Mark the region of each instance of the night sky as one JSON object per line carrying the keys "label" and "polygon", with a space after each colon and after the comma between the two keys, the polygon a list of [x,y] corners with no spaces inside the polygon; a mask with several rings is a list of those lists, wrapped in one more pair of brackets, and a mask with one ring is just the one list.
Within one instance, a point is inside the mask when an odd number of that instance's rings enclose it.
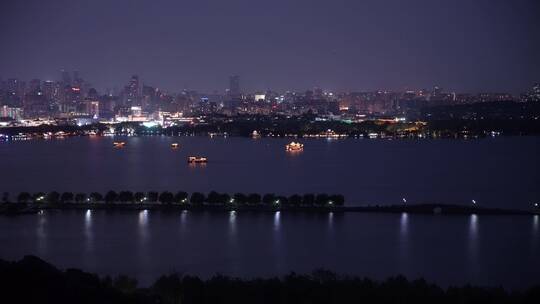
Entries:
{"label": "night sky", "polygon": [[178,91],[186,88],[209,92],[227,88],[229,74],[240,74],[242,89],[251,90],[302,90],[316,86],[331,90],[355,90],[429,88],[436,84],[448,89],[467,92],[496,91],[523,92],[540,80],[540,1],[536,0],[389,0],[385,1],[333,0],[192,0],[186,1],[174,0],[96,0],[92,1],[0,0],[0,78],[59,79],[59,69],[80,70],[81,76],[100,89],[120,87],[126,84],[131,74],[138,74],[144,82],[167,90]]}

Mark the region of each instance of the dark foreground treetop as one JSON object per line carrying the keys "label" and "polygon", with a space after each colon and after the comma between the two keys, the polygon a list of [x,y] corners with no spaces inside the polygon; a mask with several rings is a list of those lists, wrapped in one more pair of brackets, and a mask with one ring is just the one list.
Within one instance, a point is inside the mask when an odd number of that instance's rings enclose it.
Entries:
{"label": "dark foreground treetop", "polygon": [[452,287],[446,290],[422,280],[410,281],[400,276],[380,282],[354,277],[343,277],[329,271],[319,270],[309,275],[290,274],[282,278],[256,279],[240,279],[217,275],[205,281],[197,277],[174,274],[163,276],[148,288],[138,288],[136,280],[123,276],[112,279],[109,277],[101,278],[96,275],[73,269],[62,271],[34,256],[27,256],[16,262],[0,261],[0,295],[2,303],[187,303],[238,303],[365,303],[540,303],[540,286],[532,287],[522,292],[508,292],[501,288],[484,288],[467,286],[458,288]]}

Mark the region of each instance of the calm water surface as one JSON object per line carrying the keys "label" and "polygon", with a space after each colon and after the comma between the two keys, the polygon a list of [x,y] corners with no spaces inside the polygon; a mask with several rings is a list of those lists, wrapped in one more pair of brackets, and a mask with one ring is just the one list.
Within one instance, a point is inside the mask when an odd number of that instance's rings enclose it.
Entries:
{"label": "calm water surface", "polygon": [[[208,192],[212,190],[227,192],[271,192],[288,195],[294,193],[323,192],[344,194],[349,204],[398,204],[405,198],[410,202],[470,203],[474,199],[483,206],[494,207],[527,208],[540,199],[540,137],[517,137],[474,140],[314,140],[303,140],[305,152],[294,154],[285,152],[284,145],[290,140],[282,139],[217,138],[199,137],[140,137],[124,138],[128,145],[122,149],[113,149],[112,144],[113,138],[93,138],[84,137],[61,140],[0,143],[0,165],[2,169],[0,191],[85,191],[130,190],[135,191],[164,190],[175,191],[179,190]],[[186,161],[188,155],[208,156],[210,161],[206,166],[189,166]],[[172,142],[180,142],[181,148],[175,151],[169,147]]]}
{"label": "calm water surface", "polygon": [[157,276],[173,271],[208,276],[217,272],[245,277],[278,275],[293,271],[305,273],[321,267],[342,273],[354,274],[382,279],[392,275],[403,274],[410,278],[422,277],[443,285],[471,283],[485,285],[502,285],[508,288],[524,288],[534,283],[540,284],[540,226],[538,216],[439,216],[404,214],[321,214],[229,212],[182,212],[166,213],[158,211],[47,211],[43,214],[14,217],[0,217],[0,259],[18,259],[27,254],[34,254],[62,267],[75,267],[102,274],[126,274],[138,278],[142,285],[150,284]]}
{"label": "calm water surface", "polygon": [[[28,254],[35,254],[61,267],[74,267],[102,274],[125,274],[137,277],[144,286],[162,274],[175,271],[208,276],[217,272],[247,277],[279,275],[290,271],[309,272],[317,268],[381,279],[402,273],[411,278],[423,277],[443,285],[471,283],[485,285],[502,285],[509,288],[522,288],[540,282],[540,226],[538,216],[431,216],[407,214],[317,214],[226,212],[173,212],[48,211],[43,214],[0,218],[0,258],[13,260]],[[124,149],[112,149],[112,138],[71,138],[63,140],[0,143],[0,191],[85,191],[130,190],[134,191],[167,190],[277,193],[284,194],[315,192],[343,193],[349,204],[395,204],[405,197],[411,203],[425,202],[468,203],[474,198],[481,205],[491,207],[527,208],[540,199],[540,137],[495,138],[469,141],[457,140],[338,140],[303,140],[305,152],[290,155],[284,151],[285,139],[210,138],[200,137],[140,137],[123,139],[128,143]],[[188,155],[209,156],[210,162],[205,166],[190,166],[185,162]],[[170,150],[171,142],[180,142],[180,150]]]}

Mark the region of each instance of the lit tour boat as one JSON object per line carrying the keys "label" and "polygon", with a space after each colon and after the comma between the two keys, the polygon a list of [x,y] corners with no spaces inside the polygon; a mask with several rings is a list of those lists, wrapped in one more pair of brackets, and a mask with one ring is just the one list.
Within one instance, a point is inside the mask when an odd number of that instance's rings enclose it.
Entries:
{"label": "lit tour boat", "polygon": [[254,130],[251,135],[251,137],[255,139],[255,138],[259,138],[261,137],[260,133],[256,130]]}
{"label": "lit tour boat", "polygon": [[171,146],[171,148],[175,149],[179,147],[179,144],[177,143],[172,143]]}
{"label": "lit tour boat", "polygon": [[113,142],[114,147],[120,148],[125,146],[126,143],[124,142]]}
{"label": "lit tour boat", "polygon": [[294,142],[292,142],[286,145],[286,151],[303,151],[303,144]]}
{"label": "lit tour boat", "polygon": [[205,157],[201,157],[192,156],[188,157],[188,163],[207,163],[208,161],[209,160]]}

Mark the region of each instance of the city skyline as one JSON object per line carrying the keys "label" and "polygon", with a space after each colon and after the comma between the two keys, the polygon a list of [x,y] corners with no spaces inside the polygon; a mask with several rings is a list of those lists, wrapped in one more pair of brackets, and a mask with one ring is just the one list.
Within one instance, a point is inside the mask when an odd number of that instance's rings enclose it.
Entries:
{"label": "city skyline", "polygon": [[460,92],[485,92],[502,91],[516,94],[524,92],[540,79],[540,47],[538,39],[540,26],[534,15],[540,5],[534,1],[456,1],[449,3],[434,1],[409,1],[406,6],[398,0],[372,3],[309,1],[254,3],[250,1],[230,1],[225,4],[214,1],[180,3],[169,1],[152,2],[96,1],[82,5],[68,1],[27,1],[23,4],[4,0],[0,6],[1,32],[6,42],[0,56],[1,78],[56,80],[59,69],[78,70],[100,91],[115,87],[121,88],[132,74],[137,74],[147,83],[174,92],[191,89],[203,92],[224,91],[228,86],[227,77],[240,74],[245,91],[259,91],[271,88],[279,91],[302,90],[319,87],[334,91],[404,90],[410,88],[429,88],[435,84]]}
{"label": "city skyline", "polygon": [[404,93],[407,92],[429,92],[433,90],[440,90],[446,93],[467,94],[498,93],[503,94],[509,94],[517,98],[521,95],[530,93],[531,89],[536,87],[540,84],[537,80],[523,85],[524,89],[518,92],[513,92],[500,88],[489,91],[482,90],[478,91],[460,91],[453,88],[442,85],[434,80],[432,83],[419,87],[405,87],[393,89],[388,89],[384,87],[362,90],[358,89],[342,90],[335,90],[328,88],[315,85],[303,88],[278,90],[272,87],[257,89],[244,88],[244,82],[251,82],[240,75],[228,75],[223,80],[224,85],[219,88],[200,91],[193,88],[185,87],[171,90],[165,88],[158,83],[149,82],[146,78],[137,73],[127,75],[123,82],[109,84],[106,88],[102,88],[95,86],[93,81],[84,77],[84,72],[77,70],[67,71],[69,70],[59,69],[55,77],[43,79],[38,77],[21,78],[15,77],[7,77],[0,75],[0,85],[9,86],[10,82],[16,81],[20,83],[29,94],[33,87],[41,87],[41,89],[48,84],[61,84],[65,85],[69,84],[78,87],[89,89],[94,89],[99,95],[119,95],[124,93],[127,88],[133,85],[133,79],[136,78],[139,86],[136,90],[141,90],[145,86],[156,89],[168,94],[178,94],[187,91],[196,92],[200,94],[220,94],[224,95],[255,94],[267,92],[288,93],[303,93],[316,90],[320,90],[337,94],[344,93],[379,92]]}
{"label": "city skyline", "polygon": [[540,0],[0,0],[0,231],[0,280],[4,289],[0,299],[16,299],[16,303],[238,303],[504,303],[540,303],[540,96]]}

